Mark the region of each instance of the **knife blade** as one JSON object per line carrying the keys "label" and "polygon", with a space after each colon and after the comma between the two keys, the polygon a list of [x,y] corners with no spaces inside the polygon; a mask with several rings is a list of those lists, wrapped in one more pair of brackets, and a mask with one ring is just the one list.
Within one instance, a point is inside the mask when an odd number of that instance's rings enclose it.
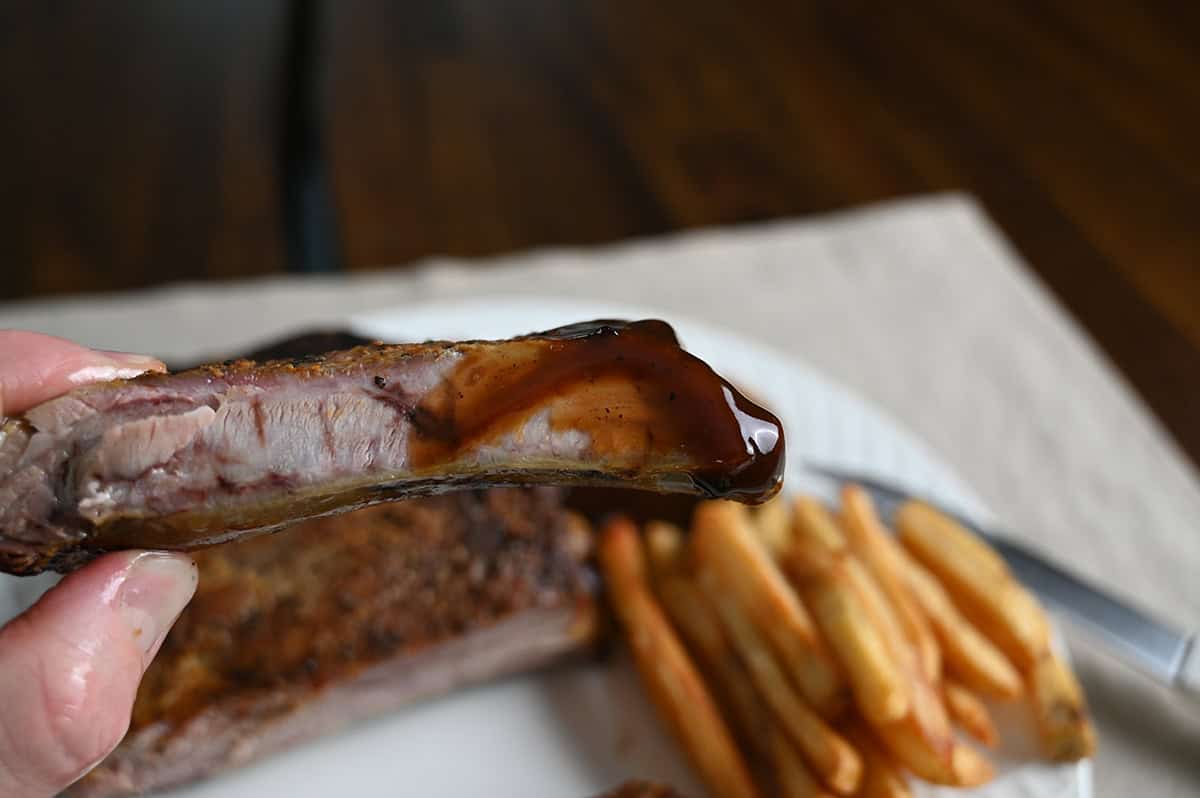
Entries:
{"label": "knife blade", "polygon": [[914,495],[874,478],[823,465],[806,463],[806,469],[840,483],[852,482],[861,486],[870,494],[882,519],[888,523],[900,505],[915,498],[933,506],[982,538],[1000,553],[1016,578],[1037,594],[1045,604],[1083,633],[1100,644],[1114,656],[1164,684],[1200,698],[1200,646],[1195,633],[1182,632],[1136,608],[1105,590],[1071,573],[997,530],[987,528],[924,497]]}

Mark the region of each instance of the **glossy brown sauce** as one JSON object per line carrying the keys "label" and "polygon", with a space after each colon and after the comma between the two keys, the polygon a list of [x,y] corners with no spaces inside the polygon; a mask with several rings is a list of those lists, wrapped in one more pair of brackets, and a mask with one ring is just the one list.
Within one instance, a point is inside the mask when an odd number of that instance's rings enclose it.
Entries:
{"label": "glossy brown sauce", "polygon": [[485,441],[518,431],[536,408],[552,407],[550,422],[552,432],[577,431],[589,435],[593,455],[606,462],[619,463],[632,452],[643,452],[646,460],[675,460],[680,466],[671,478],[686,479],[701,495],[757,502],[775,494],[783,474],[783,427],[774,415],[745,397],[700,360],[682,349],[670,325],[656,320],[630,322],[605,320],[572,325],[525,339],[522,346],[462,348],[462,360],[445,381],[410,413],[414,429],[409,445],[409,462],[416,472],[453,461],[459,453]]}

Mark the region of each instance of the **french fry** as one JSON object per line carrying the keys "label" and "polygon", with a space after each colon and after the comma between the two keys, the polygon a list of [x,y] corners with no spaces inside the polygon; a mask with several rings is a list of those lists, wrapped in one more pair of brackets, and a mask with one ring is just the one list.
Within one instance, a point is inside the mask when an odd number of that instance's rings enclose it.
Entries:
{"label": "french fry", "polygon": [[996,729],[986,705],[969,688],[947,677],[942,684],[943,700],[952,720],[972,737],[989,748],[994,748],[998,740]]}
{"label": "french fry", "polygon": [[759,795],[746,765],[707,688],[648,586],[645,559],[636,526],[628,519],[616,518],[606,524],[600,535],[598,556],[607,584],[611,603],[622,625],[644,683],[660,714],[667,722],[713,793],[722,798],[754,798]]}
{"label": "french fry", "polygon": [[972,748],[954,739],[930,734],[923,722],[919,712],[913,712],[901,722],[874,727],[876,734],[900,766],[925,780],[935,784],[963,787],[978,786],[994,778],[994,768],[988,760]]}
{"label": "french fry", "polygon": [[714,591],[730,598],[758,631],[757,635],[767,639],[780,664],[795,683],[806,700],[827,718],[835,715],[842,708],[844,683],[809,614],[750,528],[745,508],[732,502],[711,501],[701,503],[694,512],[691,542],[691,552],[696,566],[712,575]]}
{"label": "french fry", "polygon": [[795,540],[792,549],[783,555],[782,563],[813,614],[824,637],[842,666],[860,711],[874,723],[886,723],[900,719],[910,710],[910,686],[901,662],[889,645],[886,634],[872,616],[866,600],[853,585],[844,538],[828,513],[812,499],[802,498],[796,504]]}
{"label": "french fry", "polygon": [[773,558],[777,558],[784,551],[790,547],[792,536],[792,522],[787,500],[781,494],[751,512],[752,526],[764,547]]}
{"label": "french fry", "polygon": [[922,544],[922,548],[930,547],[944,550],[947,558],[969,564],[988,577],[997,579],[1009,576],[1009,569],[1001,556],[983,541],[956,522],[929,504],[916,500],[909,500],[898,509],[894,520],[902,542],[907,546],[911,540]]}
{"label": "french fry", "polygon": [[832,790],[842,795],[853,794],[861,777],[861,760],[851,746],[839,735],[800,697],[776,660],[775,654],[735,600],[722,590],[713,570],[707,565],[700,565],[697,571],[699,582],[710,598],[730,643],[737,652],[762,700],[771,710],[776,720],[801,752],[817,776]]}
{"label": "french fry", "polygon": [[659,594],[670,618],[692,650],[743,740],[752,744],[775,776],[783,798],[825,798],[829,795],[807,765],[794,744],[769,714],[756,693],[749,675],[728,642],[720,622],[707,598],[691,580],[677,574],[663,578],[658,585]]}
{"label": "french fry", "polygon": [[912,793],[902,772],[889,755],[879,744],[870,728],[858,717],[845,724],[842,731],[863,758],[864,766],[863,778],[859,790],[856,795],[862,798],[911,798]]}
{"label": "french fry", "polygon": [[902,768],[925,780],[936,784],[953,785],[957,780],[953,767],[953,741],[943,750],[936,749],[931,740],[922,738],[922,732],[910,714],[901,722],[872,726],[889,753]]}
{"label": "french fry", "polygon": [[568,511],[565,515],[565,527],[562,540],[566,551],[574,558],[581,561],[590,557],[593,549],[594,537],[592,525],[583,515],[573,511]]}
{"label": "french fry", "polygon": [[846,552],[849,546],[844,532],[824,506],[814,498],[802,495],[797,498],[794,504],[794,537],[804,542],[808,550],[821,552],[823,556],[832,558]]}
{"label": "french fry", "polygon": [[1049,625],[1036,600],[1014,579],[1000,556],[983,542],[950,518],[923,503],[910,500],[897,511],[896,523],[901,542],[909,552],[938,578],[964,614],[1022,670],[1031,669],[1049,647]]}
{"label": "french fry", "polygon": [[1089,718],[1082,690],[1075,676],[1065,662],[1048,650],[1029,673],[1029,688],[1042,747],[1045,755],[1054,761],[1074,761],[1092,756],[1096,745],[1095,732]]}
{"label": "french fry", "polygon": [[898,722],[874,725],[880,738],[903,767],[926,780],[935,783],[961,786],[961,781],[955,765],[956,743],[947,711],[938,694],[920,671],[913,652],[907,668],[910,684],[911,706],[909,713]]}
{"label": "french fry", "polygon": [[901,664],[906,673],[913,708],[923,729],[925,737],[932,741],[942,741],[950,739],[952,735],[948,714],[932,682],[926,677],[917,649],[910,644],[904,633],[893,606],[889,605],[881,587],[862,564],[853,557],[847,557],[845,564],[847,576],[864,603],[876,627],[883,632],[883,638],[894,660]]}
{"label": "french fry", "polygon": [[[930,782],[957,785],[960,779],[954,768],[955,740],[944,705],[923,672],[916,649],[910,644],[893,609],[878,583],[851,551],[842,532],[822,506],[809,498],[797,502],[796,544],[785,559],[796,582],[854,687],[857,706],[888,749],[901,765]],[[851,608],[853,620],[846,629],[827,611],[829,590],[836,581],[843,596],[840,606]],[[849,640],[861,641],[874,635],[882,652],[882,662],[854,659]],[[903,701],[891,697],[899,711],[885,711],[885,686],[893,695],[904,695]]]}
{"label": "french fry", "polygon": [[657,585],[657,591],[670,619],[686,642],[715,687],[722,704],[728,708],[733,723],[743,738],[753,741],[762,737],[770,726],[769,717],[764,711],[745,669],[730,646],[720,621],[707,598],[688,577],[677,574],[663,577]]}
{"label": "french fry", "polygon": [[792,741],[776,727],[768,730],[765,746],[766,754],[765,759],[770,765],[781,798],[831,798],[832,794],[827,791],[798,754]]}
{"label": "french fry", "polygon": [[973,748],[957,742],[952,755],[952,764],[956,786],[968,788],[980,786],[992,780],[995,774],[994,767],[989,760]]}
{"label": "french fry", "polygon": [[841,491],[843,528],[852,552],[865,564],[893,607],[906,637],[917,652],[922,669],[927,679],[935,685],[941,677],[942,662],[940,648],[927,618],[909,590],[897,560],[899,545],[886,530],[879,518],[869,494],[858,485],[845,485]]}
{"label": "french fry", "polygon": [[644,530],[647,556],[652,570],[656,575],[666,573],[676,569],[682,560],[685,546],[682,530],[669,522],[654,520],[646,523]]}
{"label": "french fry", "polygon": [[1023,691],[1021,675],[1005,655],[961,614],[936,578],[902,549],[897,549],[897,561],[903,572],[912,594],[924,611],[940,643],[946,667],[956,678],[971,689],[984,695],[1001,700],[1010,700],[1019,697]]}
{"label": "french fry", "polygon": [[938,693],[923,671],[917,650],[910,645],[892,608],[880,588],[862,564],[849,556],[845,564],[847,576],[864,603],[876,627],[883,632],[883,639],[894,660],[899,663],[906,675],[914,720],[920,729],[919,739],[927,742],[930,756],[936,756],[953,737],[948,713]]}
{"label": "french fry", "polygon": [[905,669],[910,671],[909,678],[924,677],[918,654],[905,635],[895,607],[889,603],[883,589],[858,559],[852,556],[845,556],[842,565],[846,579],[859,596],[876,627],[880,631],[891,656]]}
{"label": "french fry", "polygon": [[795,583],[814,614],[826,640],[842,665],[858,707],[876,723],[887,723],[903,717],[910,709],[910,689],[900,665],[891,654],[885,640],[872,620],[860,597],[838,565],[809,571],[796,563],[800,555],[793,555],[789,559]]}
{"label": "french fry", "polygon": [[1049,643],[1049,621],[1037,600],[1013,578],[1002,558],[982,541],[948,517],[923,504],[911,502],[899,510],[897,520],[904,546],[939,578],[955,601],[991,640],[1025,673],[1044,753],[1054,761],[1073,761],[1090,756],[1095,750],[1095,733],[1088,717],[1082,689],[1070,668],[1052,652]]}

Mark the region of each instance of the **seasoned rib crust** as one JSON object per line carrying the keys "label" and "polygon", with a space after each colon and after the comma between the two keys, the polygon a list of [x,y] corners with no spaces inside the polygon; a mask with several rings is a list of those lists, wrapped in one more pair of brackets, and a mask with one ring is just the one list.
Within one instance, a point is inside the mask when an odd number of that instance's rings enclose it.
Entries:
{"label": "seasoned rib crust", "polygon": [[783,464],[783,439],[777,419],[742,396],[700,361],[680,348],[671,328],[659,321],[589,323],[506,341],[363,346],[326,355],[262,363],[246,360],[83,387],[0,423],[0,570],[19,574],[70,569],[104,551],[126,548],[189,549],[375,503],[451,490],[525,484],[606,484],[761,501],[779,489]]}
{"label": "seasoned rib crust", "polygon": [[397,503],[305,523],[290,532],[212,548],[196,555],[201,574],[198,593],[172,630],[139,689],[129,734],[118,749],[67,794],[74,796],[112,796],[154,790],[204,777],[422,697],[526,668],[587,648],[598,631],[592,577],[584,564],[589,540],[587,529],[562,509],[557,490],[541,488],[468,492]]}

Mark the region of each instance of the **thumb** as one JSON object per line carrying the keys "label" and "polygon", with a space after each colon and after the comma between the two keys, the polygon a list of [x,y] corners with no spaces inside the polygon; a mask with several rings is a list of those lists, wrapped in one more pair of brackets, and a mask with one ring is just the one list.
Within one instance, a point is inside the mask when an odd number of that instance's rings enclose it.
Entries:
{"label": "thumb", "polygon": [[69,341],[35,333],[13,330],[0,330],[0,416],[11,415],[84,384],[121,378],[130,378],[148,370],[163,371],[163,364],[154,358],[126,353],[94,351]]}
{"label": "thumb", "polygon": [[0,795],[34,798],[56,794],[96,765],[120,742],[128,728],[132,706],[140,679],[175,619],[194,593],[198,575],[194,563],[185,555],[142,552],[125,552],[106,556],[67,576],[32,608],[0,629],[0,786]]}

